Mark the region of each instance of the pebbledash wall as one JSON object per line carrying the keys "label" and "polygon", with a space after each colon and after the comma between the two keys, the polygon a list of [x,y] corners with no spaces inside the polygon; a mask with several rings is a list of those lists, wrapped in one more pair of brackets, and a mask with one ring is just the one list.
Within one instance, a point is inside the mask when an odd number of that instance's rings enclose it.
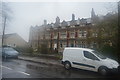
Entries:
{"label": "pebbledash wall", "polygon": [[58,52],[62,52],[65,47],[79,47],[92,48],[96,47],[94,48],[100,47],[96,44],[98,44],[97,40],[98,34],[97,36],[98,31],[96,27],[95,28],[95,23],[92,21],[94,20],[96,16],[94,11],[92,8],[91,14],[91,18],[80,18],[82,19],[78,18],[79,19],[75,20],[75,16],[76,15],[72,14],[72,20],[68,21],[62,20],[64,21],[60,22],[60,18],[58,17],[57,16],[56,21],[55,23],[47,24],[47,22],[48,21],[44,20],[44,24],[40,26],[31,27],[33,26],[31,26],[30,30],[29,39],[29,43],[31,47],[35,50],[36,49],[37,51],[38,47],[40,47],[43,45],[41,44],[46,44],[49,49],[58,50]]}

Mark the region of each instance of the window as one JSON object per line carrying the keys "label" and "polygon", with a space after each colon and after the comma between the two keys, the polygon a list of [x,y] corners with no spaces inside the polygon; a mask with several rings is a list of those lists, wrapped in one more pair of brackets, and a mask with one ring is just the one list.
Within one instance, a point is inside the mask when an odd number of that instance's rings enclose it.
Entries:
{"label": "window", "polygon": [[50,39],[50,34],[48,32],[46,35],[46,39]]}
{"label": "window", "polygon": [[57,33],[54,33],[54,39],[57,39]]}
{"label": "window", "polygon": [[91,51],[94,53],[100,58],[102,59],[106,59],[106,57],[101,54],[100,53],[96,51]]}
{"label": "window", "polygon": [[71,47],[74,47],[74,45],[75,44],[71,43]]}
{"label": "window", "polygon": [[97,37],[97,33],[95,31],[92,35],[93,37]]}
{"label": "window", "polygon": [[62,42],[60,45],[61,49],[63,45],[62,46]]}
{"label": "window", "polygon": [[61,37],[62,39],[66,38],[66,32],[61,32]]}
{"label": "window", "polygon": [[79,33],[79,37],[86,38],[87,34],[87,31],[80,30]]}
{"label": "window", "polygon": [[70,35],[71,38],[75,38],[75,32],[71,32]]}
{"label": "window", "polygon": [[83,52],[85,57],[89,59],[96,60],[100,60],[98,58],[91,53],[87,51],[85,51]]}
{"label": "window", "polygon": [[11,48],[4,48],[5,51],[13,51],[15,49]]}

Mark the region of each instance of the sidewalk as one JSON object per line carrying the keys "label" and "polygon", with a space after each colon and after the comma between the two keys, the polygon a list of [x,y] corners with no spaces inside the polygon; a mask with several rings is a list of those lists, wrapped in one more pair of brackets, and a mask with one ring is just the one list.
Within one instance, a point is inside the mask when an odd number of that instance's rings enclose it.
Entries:
{"label": "sidewalk", "polygon": [[19,56],[18,59],[22,60],[29,61],[37,63],[44,64],[51,66],[60,66],[58,67],[62,66],[61,61],[60,60],[50,59],[40,58],[42,57],[38,58],[40,57],[35,57],[23,56]]}

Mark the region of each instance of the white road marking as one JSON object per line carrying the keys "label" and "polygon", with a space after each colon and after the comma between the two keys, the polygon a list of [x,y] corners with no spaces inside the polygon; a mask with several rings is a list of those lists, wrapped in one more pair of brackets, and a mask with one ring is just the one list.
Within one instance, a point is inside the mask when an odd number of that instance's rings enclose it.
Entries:
{"label": "white road marking", "polygon": [[[25,72],[19,71],[15,71],[18,72],[29,76],[31,74],[29,74]],[[4,68],[11,70],[14,70],[10,68],[5,66],[1,66]]]}
{"label": "white road marking", "polygon": [[5,66],[1,66],[4,68],[11,70],[14,70],[10,68]]}
{"label": "white road marking", "polygon": [[29,76],[30,74],[24,72],[18,71],[18,72]]}

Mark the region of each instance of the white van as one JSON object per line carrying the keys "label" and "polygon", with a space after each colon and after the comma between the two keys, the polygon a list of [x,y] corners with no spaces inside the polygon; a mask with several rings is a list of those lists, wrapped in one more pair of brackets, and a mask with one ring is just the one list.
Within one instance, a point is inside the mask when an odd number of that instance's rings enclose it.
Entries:
{"label": "white van", "polygon": [[103,75],[105,75],[110,71],[116,70],[117,71],[119,67],[119,65],[117,61],[113,60],[103,56],[98,52],[94,50],[85,48],[79,48],[67,47],[69,48],[65,48],[63,52],[63,56],[62,63],[66,69],[70,69],[72,67],[81,69],[93,71],[101,73]]}

